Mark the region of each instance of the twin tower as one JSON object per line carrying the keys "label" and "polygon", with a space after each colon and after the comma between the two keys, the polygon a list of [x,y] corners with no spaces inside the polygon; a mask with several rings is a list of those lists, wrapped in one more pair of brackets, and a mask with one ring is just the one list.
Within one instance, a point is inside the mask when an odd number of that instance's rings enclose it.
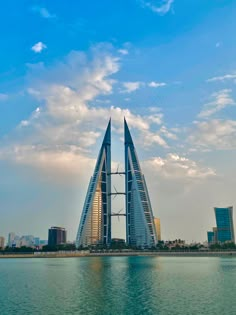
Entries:
{"label": "twin tower", "polygon": [[[112,214],[111,207],[111,196],[115,194],[111,192],[111,175],[116,173],[111,173],[111,119],[108,125],[98,157],[93,175],[90,180],[77,234],[76,241],[77,247],[86,247],[90,245],[101,245],[108,246],[111,242],[111,218]],[[125,171],[121,173],[125,175],[125,192],[120,194],[125,194],[126,238],[127,245],[145,247],[151,247],[157,245],[157,233],[155,227],[153,214],[150,200],[144,176],[142,172],[134,145],[126,120],[124,118]]]}

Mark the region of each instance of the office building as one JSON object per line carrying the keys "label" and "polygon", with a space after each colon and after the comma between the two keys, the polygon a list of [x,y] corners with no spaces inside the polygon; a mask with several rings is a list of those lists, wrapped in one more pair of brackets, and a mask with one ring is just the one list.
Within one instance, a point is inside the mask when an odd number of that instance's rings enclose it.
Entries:
{"label": "office building", "polygon": [[217,231],[217,242],[223,243],[226,242],[235,242],[234,232],[233,217],[233,207],[229,207],[221,208],[215,207],[214,210],[216,219]]}
{"label": "office building", "polygon": [[[111,216],[115,214],[111,214],[111,195],[119,194],[125,196],[125,200],[126,210],[124,215],[126,216],[126,241],[128,245],[136,247],[151,247],[157,244],[157,237],[151,204],[144,176],[141,169],[136,151],[126,120],[124,120],[125,167],[125,172],[111,172],[111,119],[108,124],[96,164],[93,175],[90,180],[77,233],[76,242],[77,247],[84,247],[92,245],[111,245]],[[112,193],[111,190],[111,176],[116,174],[125,175],[125,191]]]}
{"label": "office building", "polygon": [[54,246],[64,244],[66,244],[66,232],[65,228],[59,227],[51,227],[48,231],[48,245],[50,246]]}
{"label": "office building", "polygon": [[4,249],[5,247],[5,238],[4,237],[0,237],[0,249]]}
{"label": "office building", "polygon": [[212,231],[208,231],[207,234],[208,244],[210,245],[218,243],[231,242],[235,242],[234,232],[233,215],[233,207],[227,207],[223,208],[215,207],[214,209],[216,221],[216,226],[215,228],[214,226]]}
{"label": "office building", "polygon": [[157,241],[161,241],[161,231],[160,218],[158,218],[154,217],[154,221],[157,237]]}
{"label": "office building", "polygon": [[145,179],[141,169],[135,147],[127,124],[126,120],[124,120],[125,144],[125,181],[126,203],[126,238],[127,244],[131,246],[144,247],[151,247],[157,245],[157,238],[152,209],[147,187]]}
{"label": "office building", "polygon": [[109,121],[96,164],[93,175],[90,180],[81,217],[76,239],[76,246],[78,247],[82,246],[85,247],[91,245],[108,245],[111,241],[111,175],[110,177],[111,169],[111,155],[110,151],[111,141],[111,121]]}
{"label": "office building", "polygon": [[215,233],[213,231],[209,231],[208,230],[207,235],[208,244],[211,245],[215,243]]}

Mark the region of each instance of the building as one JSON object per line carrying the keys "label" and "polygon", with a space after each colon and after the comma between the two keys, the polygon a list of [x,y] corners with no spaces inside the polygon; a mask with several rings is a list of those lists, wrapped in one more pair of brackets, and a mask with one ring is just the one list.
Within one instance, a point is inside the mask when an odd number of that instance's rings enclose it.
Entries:
{"label": "building", "polygon": [[109,121],[96,164],[93,175],[90,180],[84,205],[76,238],[76,247],[85,247],[91,245],[109,245],[111,241],[111,154],[110,150],[111,142],[111,121]]}
{"label": "building", "polygon": [[[111,172],[111,119],[108,125],[106,131],[98,157],[93,175],[90,180],[84,204],[76,238],[76,247],[84,247],[92,245],[111,245],[111,216],[115,214],[111,214],[111,195],[119,194],[125,196],[126,212],[126,241],[128,245],[140,247],[151,247],[157,245],[157,238],[152,209],[150,200],[144,176],[141,169],[135,148],[126,120],[124,120],[124,134],[125,156],[125,172]],[[125,192],[111,192],[111,175],[120,174],[125,175]]]}
{"label": "building", "polygon": [[40,245],[40,238],[38,237],[34,237],[34,245],[35,247],[39,247]]}
{"label": "building", "polygon": [[207,234],[208,244],[210,245],[218,243],[231,242],[235,242],[234,232],[233,215],[233,207],[220,208],[216,207],[214,209],[216,221],[216,227],[214,227],[212,231],[208,231]]}
{"label": "building", "polygon": [[223,243],[226,242],[235,242],[234,232],[233,217],[233,207],[220,208],[216,207],[214,209],[216,219],[217,231],[217,242]]}
{"label": "building", "polygon": [[161,230],[160,219],[155,217],[154,217],[154,221],[157,237],[157,241],[161,241]]}
{"label": "building", "polygon": [[5,247],[5,238],[4,237],[0,237],[0,249],[4,249]]}
{"label": "building", "polygon": [[215,233],[213,231],[209,231],[208,230],[207,235],[208,244],[211,245],[215,243]]}
{"label": "building", "polygon": [[16,236],[14,232],[10,232],[8,235],[8,247],[13,247],[13,246],[15,242],[15,238]]}
{"label": "building", "polygon": [[144,176],[141,169],[135,147],[127,124],[126,120],[124,120],[125,144],[125,181],[126,203],[126,238],[127,244],[131,246],[142,247],[151,247],[157,245],[157,238],[152,209],[147,187]]}
{"label": "building", "polygon": [[32,235],[22,235],[24,236],[20,237],[20,242],[19,247],[34,247],[34,236]]}
{"label": "building", "polygon": [[66,244],[66,232],[65,228],[59,227],[51,227],[48,231],[48,245],[50,246],[54,246],[64,244]]}

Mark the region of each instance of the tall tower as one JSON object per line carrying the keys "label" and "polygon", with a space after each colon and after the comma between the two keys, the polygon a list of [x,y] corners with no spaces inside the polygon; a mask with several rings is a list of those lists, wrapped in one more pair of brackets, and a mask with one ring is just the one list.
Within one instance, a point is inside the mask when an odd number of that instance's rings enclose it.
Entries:
{"label": "tall tower", "polygon": [[98,157],[93,175],[90,180],[84,205],[78,230],[76,240],[76,246],[78,247],[82,246],[85,247],[91,245],[108,245],[111,241],[111,175],[110,177],[111,170],[111,119],[108,124],[101,148]]}
{"label": "tall tower", "polygon": [[127,244],[132,246],[149,247],[156,245],[157,241],[156,228],[155,230],[154,219],[151,204],[146,184],[145,179],[140,166],[137,155],[129,129],[125,119],[124,120],[125,146],[125,181],[126,203],[126,238]]}

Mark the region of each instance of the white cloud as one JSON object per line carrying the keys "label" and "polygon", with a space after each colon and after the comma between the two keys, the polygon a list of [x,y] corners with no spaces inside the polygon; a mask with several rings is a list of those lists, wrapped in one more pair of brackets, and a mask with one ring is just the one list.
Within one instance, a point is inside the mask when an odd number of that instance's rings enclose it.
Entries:
{"label": "white cloud", "polygon": [[152,81],[149,83],[148,82],[148,86],[151,87],[156,88],[166,86],[166,83],[162,82],[158,82]]}
{"label": "white cloud", "polygon": [[127,49],[119,49],[118,52],[123,55],[127,55],[129,53]]}
{"label": "white cloud", "polygon": [[236,73],[231,73],[233,74],[225,74],[227,75],[213,77],[207,80],[207,82],[223,81],[230,80],[235,80],[236,78]]}
{"label": "white cloud", "polygon": [[194,161],[187,158],[183,156],[179,156],[178,154],[174,153],[169,153],[165,158],[157,157],[151,158],[153,159],[148,160],[143,163],[145,167],[150,171],[156,173],[163,178],[172,179],[181,179],[185,181],[196,179],[203,179],[217,175],[213,169],[200,166]]}
{"label": "white cloud", "polygon": [[235,102],[231,96],[231,92],[233,92],[229,89],[224,89],[212,94],[211,97],[213,99],[211,102],[207,103],[203,106],[203,110],[199,113],[198,117],[202,118],[206,118],[220,111],[226,107],[231,105],[235,105]]}
{"label": "white cloud", "polygon": [[162,134],[167,138],[172,140],[176,140],[177,138],[177,137],[174,133],[169,131],[165,126],[162,126],[160,130],[161,135]]}
{"label": "white cloud", "polygon": [[174,2],[174,0],[156,0],[158,1],[148,0],[150,1],[143,0],[142,3],[144,6],[150,9],[155,13],[159,14],[160,15],[164,15],[168,13],[171,9]]}
{"label": "white cloud", "polygon": [[152,115],[148,116],[148,120],[151,124],[152,123],[159,125],[162,124],[163,118],[163,114],[159,112],[157,113],[154,112]]}
{"label": "white cloud", "polygon": [[[50,67],[46,67],[43,63],[28,65],[29,71],[27,78],[30,85],[27,89],[28,93],[40,104],[32,113],[29,118],[21,121],[15,131],[0,148],[0,159],[6,159],[20,163],[46,169],[48,164],[48,171],[59,170],[63,173],[70,168],[71,162],[71,169],[77,164],[78,169],[80,160],[91,162],[90,156],[97,155],[96,143],[99,137],[103,135],[110,116],[112,120],[113,132],[119,135],[123,132],[123,120],[125,116],[129,125],[137,136],[147,142],[147,146],[156,145],[167,147],[167,143],[157,131],[151,131],[149,126],[153,125],[153,129],[158,129],[164,115],[160,112],[144,116],[134,113],[130,109],[113,106],[100,106],[95,99],[101,99],[102,96],[112,94],[115,81],[111,76],[120,70],[120,61],[111,47],[97,45],[90,50],[87,54],[73,51],[64,59]],[[65,162],[65,168],[62,167]],[[95,102],[96,106],[92,106]]]}
{"label": "white cloud", "polygon": [[156,132],[152,132],[149,130],[145,130],[147,131],[143,131],[141,135],[140,142],[141,143],[143,147],[148,148],[151,146],[156,145],[158,145],[164,148],[168,148],[169,147],[165,140],[163,139],[161,135]]}
{"label": "white cloud", "polygon": [[204,150],[231,150],[236,148],[236,121],[232,120],[222,120],[214,119],[214,120],[199,122],[200,121],[195,122],[195,125],[193,130],[187,140],[192,144],[193,148]]}
{"label": "white cloud", "polygon": [[55,14],[51,14],[45,7],[40,7],[36,6],[32,8],[32,10],[38,13],[39,13],[39,14],[42,18],[49,19],[56,18],[56,15]]}
{"label": "white cloud", "polygon": [[0,93],[0,101],[5,101],[10,97],[8,95],[4,93]]}
{"label": "white cloud", "polygon": [[123,85],[125,89],[121,92],[124,93],[129,93],[133,92],[137,90],[141,87],[143,86],[143,82],[137,81],[135,82],[124,82]]}
{"label": "white cloud", "polygon": [[43,50],[47,48],[47,47],[44,43],[40,42],[37,43],[31,47],[31,51],[32,50],[36,53],[41,53],[42,51]]}

